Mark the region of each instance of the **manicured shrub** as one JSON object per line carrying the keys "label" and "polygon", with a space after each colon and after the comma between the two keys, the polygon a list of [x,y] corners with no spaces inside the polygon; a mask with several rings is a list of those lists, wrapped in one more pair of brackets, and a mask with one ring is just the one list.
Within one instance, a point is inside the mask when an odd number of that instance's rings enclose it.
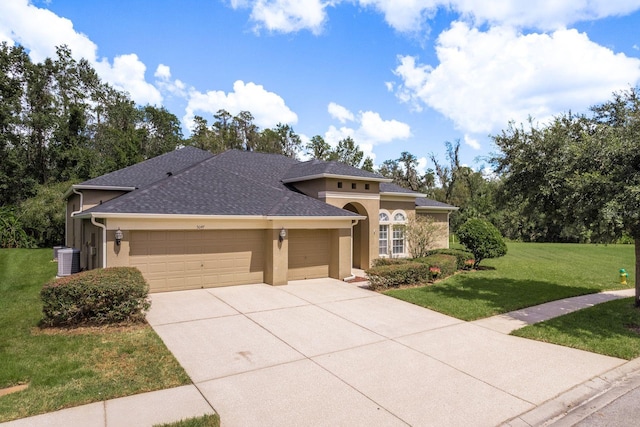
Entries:
{"label": "manicured shrub", "polygon": [[473,253],[475,261],[474,268],[477,268],[479,264],[483,259],[490,258],[495,258],[503,256],[507,253],[507,247],[502,236],[495,226],[487,221],[479,219],[470,219],[460,227],[456,233],[460,241],[469,251]]}
{"label": "manicured shrub", "polygon": [[433,279],[440,278],[444,278],[453,275],[457,270],[457,259],[454,255],[440,254],[435,254],[413,260],[427,265],[431,268],[437,268],[440,272],[437,274],[433,274],[433,271],[431,276]]}
{"label": "manicured shrub", "polygon": [[43,304],[43,315],[42,326],[72,326],[89,324],[94,325],[127,322],[137,322],[144,321],[144,316],[150,305],[148,297],[148,285],[138,269],[129,267],[117,267],[113,268],[91,270],[51,281],[45,284],[41,291],[41,297]]}
{"label": "manicured shrub", "polygon": [[466,268],[468,260],[474,260],[474,256],[471,252],[458,249],[437,249],[429,251],[428,255],[442,254],[455,256],[457,261],[457,269],[461,270]]}
{"label": "manicured shrub", "polygon": [[380,266],[391,265],[405,264],[411,261],[410,260],[409,258],[376,258],[378,259],[374,259],[373,264],[374,267]]}
{"label": "manicured shrub", "polygon": [[382,265],[366,270],[366,273],[371,289],[375,290],[421,283],[427,283],[429,279],[429,266],[423,263],[409,262],[390,265]]}

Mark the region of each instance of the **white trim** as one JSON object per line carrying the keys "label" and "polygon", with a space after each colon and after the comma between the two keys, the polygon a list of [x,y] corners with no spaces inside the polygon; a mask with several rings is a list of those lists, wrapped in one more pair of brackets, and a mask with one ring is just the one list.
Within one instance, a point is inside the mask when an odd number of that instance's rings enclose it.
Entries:
{"label": "white trim", "polygon": [[326,191],[322,191],[318,193],[318,198],[321,199],[331,198],[352,199],[380,200],[379,194],[374,194],[354,192],[342,192]]}
{"label": "white trim", "polygon": [[70,194],[76,190],[93,190],[114,191],[127,191],[127,192],[131,191],[136,190],[136,187],[114,186],[85,185],[79,184],[74,184],[64,193],[63,197],[64,199],[68,198]]}
{"label": "white trim", "polygon": [[414,192],[415,193],[399,192],[381,192],[379,194],[382,196],[397,197],[401,197],[422,198],[426,198],[427,194]]}
{"label": "white trim", "polygon": [[178,214],[150,214],[128,213],[110,213],[89,212],[73,216],[76,218],[113,218],[136,219],[174,219],[178,220],[183,219],[212,219],[251,220],[263,220],[274,221],[281,220],[294,221],[298,220],[302,221],[317,220],[333,220],[338,221],[365,220],[367,216],[274,216],[252,215],[200,215]]}
{"label": "white trim", "polygon": [[360,181],[383,182],[391,182],[394,180],[387,178],[364,177],[348,175],[344,175],[325,173],[320,174],[311,175],[294,178],[289,178],[281,180],[284,183],[291,183],[310,180],[328,178],[332,178],[352,180]]}
{"label": "white trim", "polygon": [[450,207],[430,206],[416,206],[416,211],[445,211],[450,212],[459,210],[459,207],[452,206]]}

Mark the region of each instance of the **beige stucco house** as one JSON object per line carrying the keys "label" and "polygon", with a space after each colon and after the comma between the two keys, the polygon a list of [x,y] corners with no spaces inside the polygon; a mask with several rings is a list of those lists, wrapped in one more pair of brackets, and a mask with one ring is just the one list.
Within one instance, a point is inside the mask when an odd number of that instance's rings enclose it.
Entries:
{"label": "beige stucco house", "polygon": [[430,215],[441,224],[440,247],[448,247],[448,217],[455,207],[427,199],[424,195],[407,190],[393,184],[387,178],[340,163],[315,160],[303,162],[279,155],[232,150],[216,155],[191,147],[186,147],[73,186],[67,192],[66,246],[80,249],[80,264],[82,269],[122,266],[135,266],[141,270],[153,292],[265,282],[272,285],[285,285],[289,280],[326,277],[344,279],[352,276],[352,267],[366,269],[378,256],[401,257],[409,255],[403,227],[410,215]]}

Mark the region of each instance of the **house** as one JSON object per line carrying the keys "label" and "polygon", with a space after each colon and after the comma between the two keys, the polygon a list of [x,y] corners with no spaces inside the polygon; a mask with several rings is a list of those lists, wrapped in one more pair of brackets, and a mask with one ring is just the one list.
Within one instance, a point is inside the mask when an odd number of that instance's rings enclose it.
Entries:
{"label": "house", "polygon": [[424,195],[401,188],[380,175],[339,163],[314,160],[303,162],[280,155],[232,150],[215,155],[192,147],[186,147],[72,186],[65,195],[67,202],[66,245],[80,249],[81,269],[121,266],[139,267],[154,292],[265,282],[272,285],[284,285],[290,280],[325,277],[344,279],[352,276],[352,267],[367,269],[378,256],[402,257],[409,255],[403,227],[410,214],[429,215],[441,224],[440,247],[448,247],[448,217],[455,207],[427,199]]}

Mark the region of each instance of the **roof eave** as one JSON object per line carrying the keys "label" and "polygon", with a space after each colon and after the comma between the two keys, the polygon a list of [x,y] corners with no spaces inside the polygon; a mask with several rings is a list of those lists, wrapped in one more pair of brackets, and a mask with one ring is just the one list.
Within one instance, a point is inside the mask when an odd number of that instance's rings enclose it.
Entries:
{"label": "roof eave", "polygon": [[342,175],[338,174],[322,173],[323,174],[310,175],[294,178],[287,178],[282,180],[283,184],[292,183],[317,179],[329,178],[346,179],[363,181],[384,182],[392,182],[392,179],[380,177],[381,178],[373,177],[365,177],[350,175]]}
{"label": "roof eave", "polygon": [[114,186],[87,185],[78,184],[74,184],[64,193],[63,198],[65,199],[69,197],[74,190],[92,190],[113,191],[124,191],[129,192],[137,189],[136,187]]}
{"label": "roof eave", "polygon": [[81,219],[94,217],[95,218],[124,218],[147,219],[237,219],[253,220],[257,219],[268,220],[324,220],[349,220],[354,219],[365,220],[366,216],[347,215],[343,216],[288,216],[266,215],[212,215],[190,214],[159,214],[137,213],[112,213],[90,212],[82,212],[72,217]]}
{"label": "roof eave", "polygon": [[416,206],[416,210],[420,210],[443,211],[455,211],[459,210],[459,207],[451,206]]}

